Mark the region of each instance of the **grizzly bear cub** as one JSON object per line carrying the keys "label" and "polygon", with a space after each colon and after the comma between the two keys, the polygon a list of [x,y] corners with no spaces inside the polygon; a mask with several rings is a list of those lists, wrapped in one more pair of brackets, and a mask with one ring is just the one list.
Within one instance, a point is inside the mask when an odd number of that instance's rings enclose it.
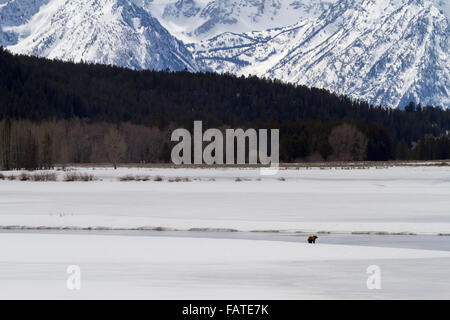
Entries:
{"label": "grizzly bear cub", "polygon": [[316,236],[309,236],[308,239],[308,243],[313,244],[315,244],[315,242],[318,237]]}

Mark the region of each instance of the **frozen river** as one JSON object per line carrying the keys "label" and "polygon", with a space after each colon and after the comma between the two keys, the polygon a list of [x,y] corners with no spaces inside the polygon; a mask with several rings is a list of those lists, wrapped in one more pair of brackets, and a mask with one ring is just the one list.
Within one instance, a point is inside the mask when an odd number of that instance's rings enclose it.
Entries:
{"label": "frozen river", "polygon": [[[147,230],[143,231],[137,230],[0,230],[0,233],[29,234],[47,234],[100,235],[132,236],[141,237],[166,237],[189,238],[230,239],[276,241],[303,243],[307,243],[307,237],[311,234],[293,233],[285,232],[281,233],[277,232],[215,232],[203,231],[199,232],[193,231],[159,231]],[[326,244],[347,245],[381,247],[402,248],[450,251],[450,236],[418,235],[389,235],[333,234],[318,234],[319,237],[317,243]]]}
{"label": "frozen river", "polygon": [[[450,254],[447,237],[425,236],[320,235],[318,245],[305,244],[305,235],[260,233],[120,231],[27,231],[0,231],[0,299],[235,299],[442,299],[450,299]],[[67,286],[69,265],[80,269],[80,290],[69,290]],[[380,288],[375,290],[368,288],[368,268],[374,266],[380,270]]]}

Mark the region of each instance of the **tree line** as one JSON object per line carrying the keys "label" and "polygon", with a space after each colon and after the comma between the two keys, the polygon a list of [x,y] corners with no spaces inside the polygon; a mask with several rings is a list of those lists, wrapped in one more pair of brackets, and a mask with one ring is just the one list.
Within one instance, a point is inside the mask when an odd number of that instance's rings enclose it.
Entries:
{"label": "tree line", "polygon": [[85,63],[71,63],[21,55],[14,55],[0,47],[0,147],[2,168],[46,168],[52,163],[119,162],[165,162],[170,160],[170,131],[181,126],[192,131],[193,120],[202,120],[205,127],[226,128],[280,128],[280,156],[282,161],[372,160],[379,161],[398,159],[425,160],[449,158],[450,111],[435,107],[410,104],[401,109],[384,108],[319,89],[285,83],[275,80],[226,74],[159,71],[136,71],[118,67]]}
{"label": "tree line", "polygon": [[[118,163],[157,163],[170,162],[171,150],[174,143],[170,141],[170,136],[175,127],[171,126],[164,129],[135,124],[128,122],[119,124],[103,122],[96,122],[75,118],[36,122],[6,118],[0,121],[0,170],[26,169],[31,170],[53,168],[55,164],[63,165],[77,163],[111,163],[116,167]],[[410,147],[403,141],[395,145],[388,134],[379,127],[380,132],[371,137],[367,135],[354,124],[348,122],[334,125],[326,125],[330,128],[323,127],[320,135],[315,135],[313,130],[309,133],[307,125],[303,127],[297,123],[281,125],[281,132],[285,132],[280,141],[280,157],[283,162],[348,161],[368,160],[368,155],[377,160],[399,159],[404,160],[429,160],[450,158],[450,138],[426,136]],[[299,135],[291,128],[300,128]],[[220,127],[223,132],[230,127]],[[314,130],[321,124],[314,124]],[[368,133],[374,129],[366,129]]]}
{"label": "tree line", "polygon": [[56,163],[62,165],[70,163],[111,163],[116,166],[119,162],[136,163],[146,162],[151,163],[168,161],[162,157],[162,144],[167,141],[166,137],[171,138],[167,130],[161,130],[157,127],[148,127],[125,122],[119,126],[115,124],[102,122],[91,122],[75,118],[50,121],[34,122],[27,120],[13,120],[7,118],[0,121],[0,169],[6,170],[17,169],[45,169],[52,168]]}

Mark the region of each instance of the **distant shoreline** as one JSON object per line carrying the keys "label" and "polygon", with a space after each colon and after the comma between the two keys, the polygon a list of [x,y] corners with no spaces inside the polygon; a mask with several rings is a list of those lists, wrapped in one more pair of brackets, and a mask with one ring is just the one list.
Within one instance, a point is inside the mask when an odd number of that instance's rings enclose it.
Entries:
{"label": "distant shoreline", "polygon": [[[370,167],[384,167],[435,167],[450,166],[450,159],[445,160],[434,160],[424,161],[420,160],[402,161],[377,161],[325,162],[312,162],[290,163],[280,163],[280,168],[333,168],[340,168],[363,169]],[[120,168],[193,168],[191,169],[200,168],[221,168],[246,168],[250,169],[268,167],[260,164],[238,164],[228,165],[224,164],[210,165],[203,164],[199,165],[194,164],[190,165],[177,165],[169,163],[122,163],[116,165]],[[72,163],[64,165],[56,164],[54,168],[63,167],[77,167],[81,168],[98,167],[111,167],[112,165],[108,163]]]}

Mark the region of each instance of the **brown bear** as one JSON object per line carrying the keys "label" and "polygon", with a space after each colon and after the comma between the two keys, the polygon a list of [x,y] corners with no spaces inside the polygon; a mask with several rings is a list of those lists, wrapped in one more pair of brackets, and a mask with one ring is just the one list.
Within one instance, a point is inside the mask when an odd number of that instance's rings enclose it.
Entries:
{"label": "brown bear", "polygon": [[307,240],[308,240],[308,243],[313,244],[315,244],[315,242],[318,237],[316,236],[309,236]]}

